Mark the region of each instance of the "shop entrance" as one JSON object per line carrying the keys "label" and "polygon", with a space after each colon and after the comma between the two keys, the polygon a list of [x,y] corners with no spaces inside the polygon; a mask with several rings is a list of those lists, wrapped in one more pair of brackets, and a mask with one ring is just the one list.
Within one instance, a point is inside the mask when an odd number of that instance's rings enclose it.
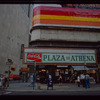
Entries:
{"label": "shop entrance", "polygon": [[37,81],[41,83],[46,83],[47,73],[46,75],[46,70],[45,66],[37,66],[37,71],[36,75],[37,73],[37,78],[38,80]]}
{"label": "shop entrance", "polygon": [[53,79],[53,80],[55,84],[55,72],[56,66],[52,65],[48,65],[46,66],[38,66],[37,75],[38,78],[39,76],[40,83],[47,83],[48,76],[51,75]]}
{"label": "shop entrance", "polygon": [[53,79],[54,84],[55,82],[55,74],[56,66],[54,65],[47,65],[46,68],[47,72],[47,76],[51,75]]}
{"label": "shop entrance", "polygon": [[59,83],[59,77],[61,74],[62,78],[62,83],[69,83],[71,74],[70,67],[71,66],[63,66],[59,65],[61,66],[56,66],[55,75],[56,83]]}
{"label": "shop entrance", "polygon": [[52,65],[48,65],[44,66],[39,66],[37,72],[38,70],[37,75],[38,76],[40,77],[40,83],[46,83],[47,81],[48,76],[51,75],[53,79],[54,84],[55,83],[59,83],[59,78],[60,74],[62,77],[62,81],[63,83],[67,83],[70,82],[70,78],[71,74],[70,67],[66,66],[62,66]]}

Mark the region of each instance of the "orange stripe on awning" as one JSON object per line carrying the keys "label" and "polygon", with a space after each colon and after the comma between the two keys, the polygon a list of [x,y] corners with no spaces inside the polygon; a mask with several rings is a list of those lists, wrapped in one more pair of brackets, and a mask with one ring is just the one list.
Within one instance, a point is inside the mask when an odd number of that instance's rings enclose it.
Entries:
{"label": "orange stripe on awning", "polygon": [[96,18],[84,17],[70,16],[64,16],[50,15],[37,15],[33,17],[33,20],[40,19],[47,19],[48,21],[48,19],[61,20],[66,20],[79,21],[83,21],[96,22],[100,22],[100,18]]}
{"label": "orange stripe on awning", "polygon": [[59,20],[47,19],[39,19],[41,20],[38,19],[32,22],[34,23],[31,25],[38,24],[53,24],[66,25],[75,25],[88,26],[100,26],[100,23],[98,22],[89,22],[85,21],[87,22],[83,21],[71,21],[61,20],[57,21]]}

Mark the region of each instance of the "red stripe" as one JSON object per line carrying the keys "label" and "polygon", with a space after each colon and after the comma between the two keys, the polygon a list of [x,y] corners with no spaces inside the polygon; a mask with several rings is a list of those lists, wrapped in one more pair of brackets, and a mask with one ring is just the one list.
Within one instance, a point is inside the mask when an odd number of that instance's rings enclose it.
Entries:
{"label": "red stripe", "polygon": [[44,6],[41,6],[34,8],[34,11],[37,10],[45,10],[58,11],[62,11],[75,12],[80,12],[84,13],[82,12],[89,13],[96,13],[94,14],[98,13],[97,14],[99,13],[100,15],[100,10],[89,9],[85,9],[75,8],[68,8],[62,7],[64,8],[60,7],[54,7]]}
{"label": "red stripe", "polygon": [[64,12],[60,11],[49,11],[45,10],[47,11],[43,10],[38,11],[40,10],[38,10],[34,12],[33,15],[33,16],[41,14],[40,15],[44,14],[42,15],[55,15],[68,16],[74,16],[87,17],[93,17],[100,18],[100,14],[96,15],[95,15],[91,13],[85,13],[77,12],[79,13],[75,12],[66,12],[62,11]]}

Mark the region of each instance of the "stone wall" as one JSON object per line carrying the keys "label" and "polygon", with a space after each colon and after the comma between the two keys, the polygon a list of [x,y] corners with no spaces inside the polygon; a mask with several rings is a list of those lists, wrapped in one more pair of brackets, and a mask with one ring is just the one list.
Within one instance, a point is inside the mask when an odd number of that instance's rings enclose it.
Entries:
{"label": "stone wall", "polygon": [[0,4],[0,74],[4,74],[4,72],[8,70],[8,65],[6,65],[7,60],[8,58],[12,59],[13,63],[14,64],[10,66],[16,66],[16,71],[11,73],[14,73],[19,74],[19,68],[23,66],[27,67],[25,66],[27,65],[22,65],[22,59],[20,59],[21,45],[22,44],[24,44],[25,47],[28,47],[29,37],[29,19],[27,15],[23,9],[22,9],[20,5],[16,4]]}

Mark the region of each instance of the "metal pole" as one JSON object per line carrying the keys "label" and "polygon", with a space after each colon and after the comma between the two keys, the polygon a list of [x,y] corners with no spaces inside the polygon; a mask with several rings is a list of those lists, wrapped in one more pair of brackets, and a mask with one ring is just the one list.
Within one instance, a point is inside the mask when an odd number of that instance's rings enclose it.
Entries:
{"label": "metal pole", "polygon": [[[34,61],[34,85],[36,88],[36,61]],[[35,89],[35,88],[34,87],[34,89]]]}
{"label": "metal pole", "polygon": [[[85,68],[86,64],[86,61],[84,59],[84,70],[87,70],[85,69],[86,67]],[[86,72],[87,71],[85,71],[85,72]]]}
{"label": "metal pole", "polygon": [[8,82],[7,87],[9,87],[9,82],[10,70],[10,65],[8,68]]}
{"label": "metal pole", "polygon": [[85,69],[85,60],[84,62],[84,71]]}

